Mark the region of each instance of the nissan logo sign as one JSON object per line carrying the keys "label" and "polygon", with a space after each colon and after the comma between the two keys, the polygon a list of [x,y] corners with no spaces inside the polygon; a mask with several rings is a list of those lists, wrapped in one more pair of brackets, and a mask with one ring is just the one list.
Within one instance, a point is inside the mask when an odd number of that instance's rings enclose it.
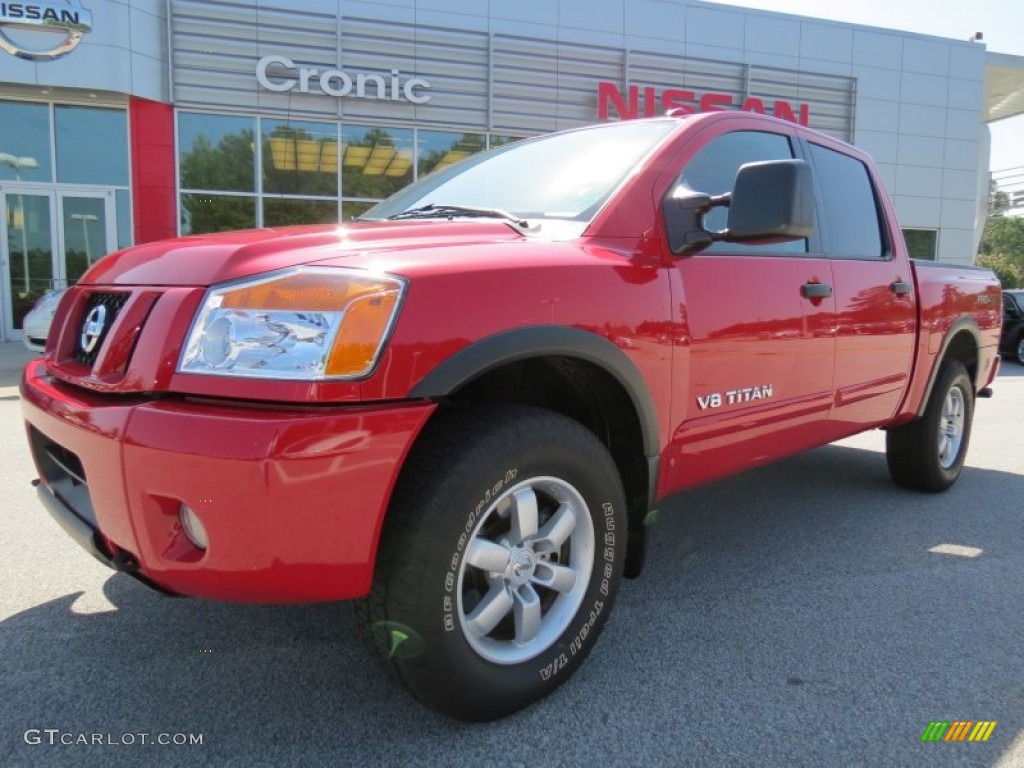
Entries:
{"label": "nissan logo sign", "polygon": [[[0,2],[0,48],[17,57],[33,61],[46,61],[56,59],[69,53],[79,45],[85,33],[90,32],[92,28],[91,12],[83,7],[77,0],[38,0],[34,2]],[[7,31],[62,32],[63,40],[58,44],[42,49],[25,47],[8,36]]]}

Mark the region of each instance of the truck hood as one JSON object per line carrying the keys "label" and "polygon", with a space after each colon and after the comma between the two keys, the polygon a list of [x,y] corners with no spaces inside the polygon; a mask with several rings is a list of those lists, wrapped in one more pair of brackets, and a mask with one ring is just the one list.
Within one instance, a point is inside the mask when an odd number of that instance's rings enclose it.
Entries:
{"label": "truck hood", "polygon": [[408,256],[410,251],[523,240],[523,236],[507,223],[493,220],[450,221],[442,220],[379,222],[261,229],[188,237],[145,244],[111,254],[94,265],[79,282],[85,285],[159,286],[207,286],[271,271],[328,260],[337,260],[347,266],[362,267],[380,264],[382,253],[400,250]]}

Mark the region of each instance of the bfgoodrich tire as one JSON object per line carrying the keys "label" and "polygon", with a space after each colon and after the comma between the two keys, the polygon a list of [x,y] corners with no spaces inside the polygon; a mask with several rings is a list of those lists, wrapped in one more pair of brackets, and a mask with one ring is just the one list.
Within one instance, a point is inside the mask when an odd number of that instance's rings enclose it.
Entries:
{"label": "bfgoodrich tire", "polygon": [[920,419],[887,432],[887,460],[891,477],[898,484],[911,489],[929,492],[941,492],[952,486],[961,473],[968,447],[974,411],[974,390],[966,369],[958,361],[947,361],[941,368],[923,415]]}
{"label": "bfgoodrich tire", "polygon": [[549,694],[572,674],[592,648],[614,603],[624,560],[626,527],[624,495],[616,467],[604,446],[585,428],[566,417],[540,409],[516,406],[494,406],[438,416],[429,424],[403,469],[384,527],[371,595],[356,606],[360,627],[371,646],[419,701],[454,718],[482,722],[506,716]]}

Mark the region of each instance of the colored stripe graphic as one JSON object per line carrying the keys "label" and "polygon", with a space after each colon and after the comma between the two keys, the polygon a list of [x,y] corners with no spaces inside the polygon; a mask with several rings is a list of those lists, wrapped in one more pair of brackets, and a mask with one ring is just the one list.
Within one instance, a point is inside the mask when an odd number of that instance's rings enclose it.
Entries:
{"label": "colored stripe graphic", "polygon": [[946,735],[943,741],[964,741],[970,728],[973,724],[973,721],[954,721]]}
{"label": "colored stripe graphic", "polygon": [[993,731],[998,721],[931,721],[926,728],[921,737],[921,742],[935,742],[939,741],[956,742],[970,741],[975,742],[987,742]]}
{"label": "colored stripe graphic", "polygon": [[979,721],[972,732],[968,739],[970,741],[976,741],[983,742],[988,740],[992,733],[998,721]]}

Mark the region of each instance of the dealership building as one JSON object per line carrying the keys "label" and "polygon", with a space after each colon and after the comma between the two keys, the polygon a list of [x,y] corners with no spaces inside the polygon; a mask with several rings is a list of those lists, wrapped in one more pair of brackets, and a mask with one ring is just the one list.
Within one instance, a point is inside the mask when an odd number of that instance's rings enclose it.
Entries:
{"label": "dealership building", "polygon": [[0,340],[20,339],[22,318],[43,290],[72,283],[97,259],[118,247],[184,234],[259,226],[346,220],[425,173],[510,140],[599,121],[661,114],[671,107],[691,111],[746,109],[797,121],[859,145],[877,160],[914,255],[954,263],[972,263],[988,198],[988,122],[1024,112],[1024,65],[1022,58],[986,52],[983,44],[684,0],[214,0],[0,0]]}

